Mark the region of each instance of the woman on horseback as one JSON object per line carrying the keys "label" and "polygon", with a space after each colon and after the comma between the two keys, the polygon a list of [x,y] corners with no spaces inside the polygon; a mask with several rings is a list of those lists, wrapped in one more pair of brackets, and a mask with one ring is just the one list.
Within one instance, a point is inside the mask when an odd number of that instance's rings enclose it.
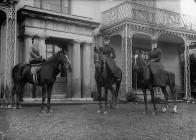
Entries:
{"label": "woman on horseback", "polygon": [[42,63],[44,60],[42,56],[41,57],[40,52],[41,46],[39,44],[39,36],[38,35],[34,35],[32,38],[32,45],[30,49],[30,53],[29,51],[30,56],[29,63],[32,64]]}
{"label": "woman on horseback", "polygon": [[115,78],[119,78],[121,75],[118,70],[117,67],[116,63],[114,59],[116,58],[116,54],[115,53],[114,48],[113,48],[109,45],[110,41],[110,40],[109,36],[105,36],[104,41],[104,47],[100,47],[100,50],[103,55],[105,62],[113,75],[114,75]]}

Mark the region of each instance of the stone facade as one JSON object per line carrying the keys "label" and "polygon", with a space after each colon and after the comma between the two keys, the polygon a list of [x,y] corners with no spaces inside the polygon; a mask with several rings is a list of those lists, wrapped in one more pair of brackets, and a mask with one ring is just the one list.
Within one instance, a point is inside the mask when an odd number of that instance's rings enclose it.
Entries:
{"label": "stone facade", "polygon": [[[47,11],[26,6],[19,10],[20,16],[22,17],[21,22],[18,26],[19,26],[21,33],[20,31],[21,44],[25,43],[23,46],[19,46],[20,52],[21,56],[17,56],[19,57],[24,56],[21,62],[28,62],[29,58],[28,51],[29,53],[29,48],[32,44],[32,36],[36,34],[40,37],[40,44],[42,48],[42,53],[41,51],[42,56],[47,57],[47,45],[52,43],[58,47],[66,47],[68,51],[71,62],[72,68],[72,73],[67,72],[67,82],[64,83],[67,88],[65,97],[81,98],[82,97],[90,97],[91,91],[95,88],[90,84],[90,80],[95,77],[93,77],[89,74],[92,69],[92,65],[90,65],[91,59],[91,50],[94,46],[92,40],[93,42],[92,36],[92,32],[97,26],[98,28],[99,23],[93,21],[88,18],[84,18],[76,16],[67,15],[63,16],[57,13],[47,13]],[[20,49],[21,47],[24,49]],[[59,44],[58,39],[60,42]]]}

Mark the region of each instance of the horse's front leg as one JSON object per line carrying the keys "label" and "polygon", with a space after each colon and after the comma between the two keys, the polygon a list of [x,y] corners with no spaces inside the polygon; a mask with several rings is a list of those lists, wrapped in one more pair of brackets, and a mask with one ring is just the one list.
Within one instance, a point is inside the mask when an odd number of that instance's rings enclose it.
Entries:
{"label": "horse's front leg", "polygon": [[17,104],[16,104],[19,109],[23,108],[22,107],[22,104],[23,100],[24,90],[25,82],[21,82],[23,83],[20,83],[17,90],[16,89],[17,93],[16,91],[17,94],[16,99]]}
{"label": "horse's front leg", "polygon": [[53,111],[51,108],[51,104],[50,103],[51,99],[51,95],[53,84],[49,84],[51,85],[48,85],[47,90],[47,99],[48,97],[47,104],[47,109],[48,113],[52,113]]}
{"label": "horse's front leg", "polygon": [[42,86],[42,98],[41,109],[41,113],[46,113],[44,109],[44,104],[46,96],[46,87],[44,86]]}
{"label": "horse's front leg", "polygon": [[170,84],[169,86],[171,91],[172,97],[174,101],[174,105],[173,110],[174,113],[177,113],[177,107],[176,100],[177,96],[176,98],[177,94],[176,96],[175,86]]}
{"label": "horse's front leg", "polygon": [[105,98],[104,96],[105,104],[105,108],[104,113],[106,116],[108,108],[107,106],[108,94],[108,87],[106,85],[104,88],[105,92],[104,90],[105,96],[104,94]]}
{"label": "horse's front leg", "polygon": [[161,87],[161,89],[163,93],[165,98],[165,103],[164,101],[165,105],[162,110],[162,112],[166,112],[168,108],[168,100],[169,96],[166,90],[166,87]]}
{"label": "horse's front leg", "polygon": [[148,88],[150,89],[152,102],[153,104],[154,110],[152,114],[155,115],[157,114],[157,110],[156,105],[154,92],[153,87]]}
{"label": "horse's front leg", "polygon": [[98,96],[99,106],[99,110],[97,112],[98,114],[101,113],[102,107],[102,102],[101,104],[102,100],[101,102],[102,98],[101,93],[101,86],[99,85],[97,85]]}
{"label": "horse's front leg", "polygon": [[112,95],[112,100],[110,104],[110,108],[117,109],[117,100],[119,87],[117,87],[118,86],[116,83],[116,91],[112,86],[112,83],[110,87],[109,85],[109,90],[111,91]]}
{"label": "horse's front leg", "polygon": [[16,88],[19,86],[14,83],[14,85],[12,89],[12,108],[15,109],[16,109],[16,103],[17,105],[16,100],[15,96],[18,89]]}
{"label": "horse's front leg", "polygon": [[114,104],[114,108],[117,109],[118,109],[117,104],[118,98],[118,94],[120,87],[121,81],[117,81],[116,84],[116,91]]}
{"label": "horse's front leg", "polygon": [[142,89],[144,97],[145,108],[145,112],[143,113],[147,114],[147,96],[146,89]]}

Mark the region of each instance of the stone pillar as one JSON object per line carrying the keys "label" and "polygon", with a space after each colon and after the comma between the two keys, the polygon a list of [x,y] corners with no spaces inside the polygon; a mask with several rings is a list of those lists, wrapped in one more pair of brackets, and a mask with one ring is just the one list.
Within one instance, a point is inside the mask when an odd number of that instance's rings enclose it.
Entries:
{"label": "stone pillar", "polygon": [[90,83],[91,73],[90,75],[91,71],[90,66],[91,60],[90,47],[93,45],[89,43],[84,43],[83,46],[82,60],[83,64],[82,69],[82,94],[83,92],[82,97],[88,97],[92,96],[90,94]]}
{"label": "stone pillar", "polygon": [[30,55],[29,54],[30,48],[32,45],[32,37],[28,36],[25,36],[24,39],[24,44],[23,49],[20,50],[24,52],[21,53],[25,55],[23,55],[24,57],[23,61],[24,60],[23,62],[25,63],[29,62]]}
{"label": "stone pillar", "polygon": [[40,55],[44,58],[46,58],[46,43],[45,42],[46,38],[44,37],[40,37],[39,41],[40,51]]}
{"label": "stone pillar", "polygon": [[73,41],[73,50],[72,61],[73,59],[72,64],[73,62],[72,67],[72,97],[75,98],[81,98],[81,58],[80,43],[79,41]]}
{"label": "stone pillar", "polygon": [[[67,88],[66,92],[67,94],[67,98],[68,98],[72,97],[72,93],[71,95],[72,89],[72,77],[73,73],[72,75],[73,72],[71,72],[67,71]],[[72,70],[73,68],[73,63],[72,58],[73,54],[72,56],[73,52],[73,48],[72,43],[68,43],[68,57],[70,60]]]}
{"label": "stone pillar", "polygon": [[152,48],[151,49],[157,48],[157,39],[152,39],[152,43],[151,41],[152,45]]}

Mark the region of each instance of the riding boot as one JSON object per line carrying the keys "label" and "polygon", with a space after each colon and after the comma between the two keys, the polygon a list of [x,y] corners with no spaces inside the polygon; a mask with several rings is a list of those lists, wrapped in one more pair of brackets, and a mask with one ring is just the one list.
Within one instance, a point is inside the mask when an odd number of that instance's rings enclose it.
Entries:
{"label": "riding boot", "polygon": [[33,74],[33,82],[36,83],[36,76],[37,75]]}

